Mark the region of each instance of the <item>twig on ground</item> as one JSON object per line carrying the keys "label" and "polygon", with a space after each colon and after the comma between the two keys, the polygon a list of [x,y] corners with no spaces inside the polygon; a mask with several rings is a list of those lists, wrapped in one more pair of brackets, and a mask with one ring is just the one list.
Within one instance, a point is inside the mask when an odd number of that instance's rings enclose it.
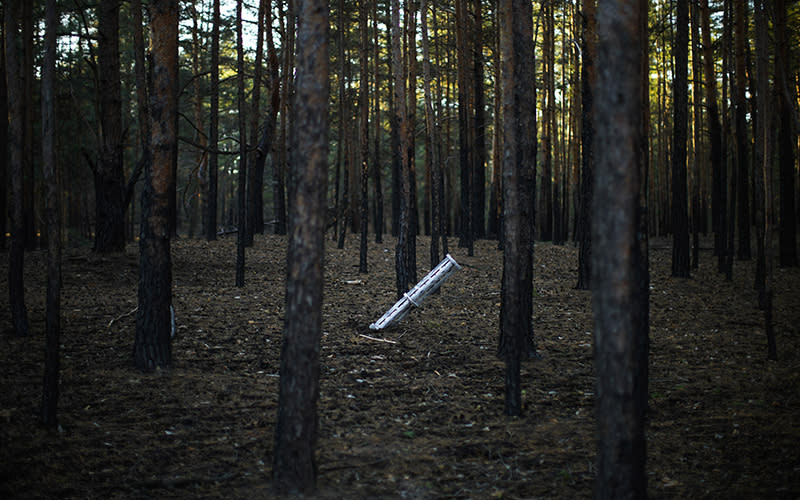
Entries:
{"label": "twig on ground", "polygon": [[359,336],[363,337],[369,340],[380,342],[382,342],[396,344],[397,342],[392,340],[376,338],[363,334],[359,334]]}
{"label": "twig on ground", "polygon": [[138,306],[136,307],[130,311],[110,320],[107,326],[107,328],[109,328],[117,321],[133,314],[138,311]]}

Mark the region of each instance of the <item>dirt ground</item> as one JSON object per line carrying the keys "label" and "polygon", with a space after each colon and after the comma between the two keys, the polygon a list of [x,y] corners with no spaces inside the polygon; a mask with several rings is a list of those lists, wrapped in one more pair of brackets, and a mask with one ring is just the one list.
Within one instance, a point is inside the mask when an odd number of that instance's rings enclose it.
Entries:
{"label": "dirt ground", "polygon": [[[23,339],[11,335],[7,296],[7,252],[0,254],[0,329],[0,498],[146,499],[151,498],[269,498],[284,296],[285,238],[264,235],[247,253],[246,287],[234,288],[235,237],[213,242],[178,240],[173,243],[174,297],[178,329],[173,345],[173,369],[152,374],[139,373],[132,367],[138,257],[136,244],[119,255],[101,256],[84,249],[65,250],[60,428],[49,433],[38,426],[44,347],[44,253],[26,254],[26,293],[33,334]],[[377,334],[367,329],[394,301],[394,239],[370,245],[369,274],[358,274],[357,236],[352,236],[342,251],[327,243],[318,461],[320,498],[591,498],[595,473],[591,293],[576,290],[577,249],[538,243],[535,252],[535,336],[542,359],[523,366],[524,416],[512,419],[503,415],[503,364],[496,359],[502,254],[491,241],[477,241],[473,258],[457,247],[450,250],[462,267],[441,290],[397,325]],[[779,361],[767,361],[763,314],[756,308],[752,262],[735,262],[733,283],[719,275],[707,240],[701,254],[701,265],[690,280],[669,278],[671,253],[667,241],[654,240],[651,255],[651,309],[650,410],[647,427],[648,485],[650,498],[800,498],[800,269],[775,269],[775,316]],[[418,238],[419,278],[429,270],[428,238]]]}

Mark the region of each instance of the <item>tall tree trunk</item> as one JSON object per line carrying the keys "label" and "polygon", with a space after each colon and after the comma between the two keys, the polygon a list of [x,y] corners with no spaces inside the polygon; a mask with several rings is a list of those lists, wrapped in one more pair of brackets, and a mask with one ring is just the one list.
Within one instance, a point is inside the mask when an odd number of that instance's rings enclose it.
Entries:
{"label": "tall tree trunk", "polygon": [[[337,248],[341,250],[344,246],[347,225],[347,211],[349,207],[349,175],[346,151],[347,138],[347,124],[349,120],[345,118],[347,109],[346,102],[346,88],[348,77],[347,55],[345,45],[345,8],[344,0],[337,0],[337,50],[339,66],[338,75],[338,105],[339,125],[337,133],[337,150],[334,195],[334,207],[336,211],[336,217],[334,225],[334,238],[337,238]],[[343,172],[344,176],[343,183],[339,183]],[[340,187],[343,192],[340,197]]]}
{"label": "tall tree trunk", "polygon": [[677,0],[676,38],[674,48],[675,70],[673,82],[673,104],[672,183],[672,230],[673,234],[672,277],[688,277],[690,273],[690,255],[688,213],[687,172],[686,160],[687,154],[688,94],[688,33],[689,27],[688,0]]}
{"label": "tall tree trunk", "polygon": [[726,178],[723,157],[721,129],[717,99],[716,78],[714,68],[713,48],[711,44],[708,0],[702,0],[700,7],[702,34],[704,81],[706,91],[705,98],[708,111],[708,124],[710,148],[710,157],[712,168],[712,215],[713,229],[715,233],[714,250],[719,259],[718,267],[721,272],[725,243],[725,233],[724,229],[725,221],[726,190],[724,189]]}
{"label": "tall tree trunk", "polygon": [[359,272],[364,273],[368,272],[367,252],[368,248],[367,241],[368,220],[369,211],[368,182],[370,169],[369,160],[369,79],[368,36],[369,32],[368,23],[368,0],[359,0],[360,56],[360,81],[359,104],[360,117],[359,128],[361,176],[360,181],[360,241]]}
{"label": "tall tree trunk", "polygon": [[[761,204],[756,207],[760,212],[757,222],[762,251],[759,257],[763,261],[764,273],[761,285],[762,306],[764,313],[768,358],[777,361],[777,349],[773,322],[772,253],[772,177],[771,130],[774,123],[770,107],[768,19],[764,0],[755,0],[755,11],[757,66],[757,90],[758,128],[755,134],[756,152],[756,163],[755,176],[762,180],[758,184],[761,189]],[[782,9],[783,5],[779,4],[775,6]]]}
{"label": "tall tree trunk", "polygon": [[56,151],[55,78],[58,19],[58,14],[55,0],[48,0],[46,4],[45,23],[44,57],[42,65],[42,145],[43,177],[45,188],[45,221],[47,229],[47,300],[45,366],[42,417],[43,423],[50,427],[56,426],[56,411],[58,398],[61,274],[61,206]]}
{"label": "tall tree trunk", "polygon": [[780,196],[779,262],[782,267],[798,267],[797,242],[796,181],[795,152],[797,133],[792,119],[793,107],[793,85],[788,70],[790,66],[787,32],[787,9],[785,0],[776,0],[774,6],[775,12],[774,27],[776,51],[775,56],[775,92],[778,102],[778,115],[780,119],[780,125],[778,129],[778,149]]}
{"label": "tall tree trunk", "polygon": [[139,303],[136,319],[136,335],[134,349],[135,366],[141,370],[151,370],[169,367],[171,363],[171,344],[172,278],[170,248],[170,186],[177,142],[176,118],[177,113],[178,57],[178,0],[150,0],[152,80],[150,96],[152,162],[146,166],[144,191],[142,198],[142,226],[140,244],[139,289],[138,293]]}
{"label": "tall tree trunk", "polygon": [[8,114],[8,159],[11,197],[9,211],[9,218],[11,233],[8,270],[8,287],[12,326],[17,336],[28,336],[29,326],[24,297],[24,282],[23,278],[25,235],[24,230],[23,201],[24,192],[23,187],[23,124],[24,117],[20,54],[21,50],[18,25],[19,0],[6,0],[4,14],[6,69],[6,81],[9,105]]}
{"label": "tall tree trunk", "polygon": [[483,38],[483,21],[481,0],[472,0],[472,16],[473,20],[471,33],[472,67],[473,73],[472,80],[471,99],[473,103],[474,121],[474,151],[471,180],[472,196],[471,194],[472,205],[470,212],[472,219],[471,227],[473,234],[473,238],[485,238],[486,234],[485,225],[485,188],[486,178],[485,169],[487,153],[486,148],[486,128],[484,81]]}
{"label": "tall tree trunk", "polygon": [[374,199],[374,222],[375,242],[379,244],[383,242],[384,222],[384,206],[382,182],[381,141],[382,130],[380,108],[381,110],[381,101],[380,94],[381,84],[379,67],[380,61],[380,51],[377,2],[372,2],[373,55],[374,79],[374,95],[373,114],[374,132],[373,136],[374,146],[373,175],[375,192]]}
{"label": "tall tree trunk", "polygon": [[236,7],[237,69],[237,86],[239,153],[237,197],[237,217],[238,221],[235,283],[236,287],[243,287],[245,282],[244,272],[245,268],[245,248],[247,243],[249,227],[247,223],[246,204],[247,180],[247,135],[246,131],[247,111],[245,88],[243,31],[242,20],[242,0],[237,0]]}
{"label": "tall tree trunk", "polygon": [[[195,139],[200,147],[196,152],[196,177],[198,189],[197,196],[193,196],[190,203],[191,217],[192,221],[189,230],[190,237],[193,237],[195,228],[195,217],[198,203],[201,214],[201,223],[203,227],[207,221],[207,177],[208,155],[207,146],[208,138],[203,129],[204,113],[204,94],[199,76],[201,72],[201,59],[203,48],[200,33],[200,14],[195,3],[191,8],[193,26],[192,35],[192,53],[193,93],[193,102],[195,134]],[[204,226],[203,235],[208,234]]]}
{"label": "tall tree trunk", "polygon": [[150,138],[151,137],[149,107],[149,102],[147,78],[147,68],[145,64],[145,48],[143,32],[143,14],[141,0],[131,0],[131,6],[133,29],[137,112],[139,128],[139,143],[141,150],[141,156],[134,171],[128,180],[125,198],[125,207],[129,206],[132,202],[134,195],[136,183],[145,167],[146,163],[152,161]]}
{"label": "tall tree trunk", "polygon": [[539,239],[545,241],[551,241],[553,237],[553,185],[552,181],[553,167],[553,144],[555,136],[555,131],[552,126],[555,113],[554,86],[554,59],[555,55],[553,37],[554,39],[553,6],[552,1],[544,1],[541,6],[543,22],[543,95],[542,150],[543,157],[540,193],[539,216]]}
{"label": "tall tree trunk", "polygon": [[745,62],[745,53],[748,33],[745,29],[745,0],[735,0],[734,7],[735,29],[735,70],[736,74],[734,102],[735,108],[735,127],[737,150],[736,161],[738,178],[737,182],[739,203],[737,211],[739,235],[737,255],[738,260],[751,260],[750,225],[750,187],[748,137],[746,116],[747,112],[746,94],[747,80],[747,70]]}
{"label": "tall tree trunk", "polygon": [[95,181],[95,216],[96,224],[94,250],[101,253],[120,251],[124,249],[125,239],[124,225],[125,221],[123,155],[122,141],[121,82],[119,42],[119,0],[111,0],[100,3],[97,8],[98,24],[98,96],[100,100],[100,150],[94,173]]}
{"label": "tall tree trunk", "polygon": [[581,141],[582,145],[581,166],[581,191],[579,211],[578,230],[579,249],[577,289],[586,290],[591,288],[592,244],[591,234],[593,194],[594,188],[594,160],[593,91],[595,80],[596,25],[595,15],[596,9],[596,0],[583,0],[583,26],[581,75],[582,101],[582,110]]}
{"label": "tall tree trunk", "polygon": [[278,410],[273,457],[273,485],[278,494],[312,494],[316,487],[316,471],[315,449],[318,433],[317,403],[319,396],[319,358],[322,321],[324,266],[324,238],[327,188],[329,71],[328,60],[328,3],[320,0],[299,0],[296,88],[293,107],[297,111],[292,126],[290,157],[291,179],[289,186],[290,234],[287,261],[286,311],[281,357]]}
{"label": "tall tree trunk", "polygon": [[23,131],[23,188],[24,192],[23,201],[23,209],[25,240],[25,246],[27,250],[35,250],[37,246],[37,228],[38,224],[35,206],[35,187],[34,140],[34,110],[33,91],[35,86],[34,71],[34,36],[33,1],[24,1],[22,5],[22,30],[23,58],[22,71],[23,85],[22,89],[24,106],[23,111],[24,120]]}
{"label": "tall tree trunk", "polygon": [[58,398],[60,326],[61,290],[61,233],[60,202],[56,160],[55,139],[55,74],[58,15],[55,0],[46,0],[46,13],[45,50],[42,68],[42,160],[46,199],[45,215],[47,231],[47,284],[45,362],[41,416],[44,425],[51,428],[57,427],[57,410]]}
{"label": "tall tree trunk", "polygon": [[[246,213],[248,230],[246,236],[246,246],[252,247],[255,233],[263,234],[264,230],[263,205],[263,189],[264,163],[258,161],[260,153],[258,147],[256,147],[249,162],[246,200]],[[253,75],[252,101],[249,127],[250,139],[250,144],[254,146],[260,143],[258,125],[261,114],[261,89],[262,85],[264,40],[266,11],[271,8],[266,0],[259,0],[256,52]]]}
{"label": "tall tree trunk", "polygon": [[439,153],[439,140],[433,106],[433,100],[431,88],[430,45],[427,20],[428,14],[428,5],[427,0],[421,0],[420,12],[421,16],[421,34],[423,57],[423,81],[424,93],[427,152],[429,159],[431,175],[430,195],[431,213],[431,231],[430,262],[432,270],[440,262],[439,243],[442,232],[442,216],[440,202],[438,195],[442,180]]}
{"label": "tall tree trunk", "polygon": [[520,365],[522,361],[535,355],[532,318],[533,274],[533,238],[531,221],[534,217],[536,160],[535,151],[536,133],[534,80],[532,10],[531,2],[520,0],[500,0],[498,6],[501,18],[500,28],[503,68],[504,163],[503,168],[503,266],[500,319],[500,335],[498,356],[506,362],[505,389],[505,414],[518,417],[522,411]]}
{"label": "tall tree trunk", "polygon": [[[273,230],[274,234],[285,234],[286,230],[284,193],[283,168],[275,154],[276,148],[274,144],[277,126],[277,116],[281,107],[281,82],[279,62],[273,38],[272,21],[272,10],[267,5],[265,9],[265,32],[268,48],[269,78],[269,106],[262,133],[256,152],[255,167],[256,171],[260,172],[256,177],[261,179],[263,184],[264,171],[267,157],[271,155],[273,171],[272,183],[274,211]],[[257,213],[261,214],[261,220],[255,222],[263,235],[263,208]]]}
{"label": "tall tree trunk", "polygon": [[295,0],[287,0],[287,8],[285,17],[284,36],[283,44],[286,48],[283,52],[283,64],[281,108],[281,130],[278,149],[278,158],[273,171],[274,177],[273,194],[275,209],[275,234],[287,234],[287,211],[285,195],[286,187],[287,155],[287,129],[292,113],[293,76],[294,70],[295,37],[297,13],[295,11]]}
{"label": "tall tree trunk", "polygon": [[[489,200],[489,209],[487,225],[487,237],[500,239],[501,231],[500,224],[502,213],[502,147],[502,101],[502,78],[501,57],[500,36],[499,31],[495,34],[494,80],[494,120],[492,144],[492,170]],[[494,24],[498,27],[501,21],[499,11],[495,8]]]}
{"label": "tall tree trunk", "polygon": [[640,276],[644,269],[640,261],[642,255],[637,234],[639,229],[642,115],[641,88],[641,46],[647,41],[642,39],[641,17],[646,15],[646,2],[608,1],[598,3],[597,18],[598,46],[595,125],[597,134],[596,167],[597,180],[593,208],[592,236],[593,240],[592,291],[594,315],[595,364],[598,377],[596,405],[598,448],[595,499],[646,498],[644,415],[647,390],[646,381],[637,377],[648,360],[642,337],[647,337],[646,307],[649,292]]}
{"label": "tall tree trunk", "polygon": [[417,237],[412,231],[411,196],[411,178],[409,174],[409,153],[408,128],[405,79],[405,69],[401,52],[401,42],[400,9],[398,0],[391,0],[391,34],[392,66],[394,78],[394,113],[398,139],[396,154],[400,161],[398,174],[400,196],[398,230],[395,258],[397,294],[399,298],[416,282],[416,269],[410,253],[412,248],[409,241]]}
{"label": "tall tree trunk", "polygon": [[699,235],[703,220],[703,212],[701,206],[701,164],[707,164],[703,136],[702,102],[703,90],[700,84],[702,68],[701,45],[699,37],[699,10],[696,3],[691,3],[691,12],[692,83],[692,95],[694,124],[693,129],[693,138],[692,185],[692,193],[690,215],[690,223],[692,235],[692,252],[691,265],[692,269],[699,269],[700,240]]}
{"label": "tall tree trunk", "polygon": [[220,4],[220,0],[213,0],[211,47],[211,72],[209,140],[210,152],[208,170],[209,175],[207,201],[206,240],[211,241],[216,240],[217,224],[218,174],[218,164],[219,110],[219,56]]}
{"label": "tall tree trunk", "polygon": [[[5,250],[7,245],[6,238],[7,229],[8,199],[8,188],[9,184],[8,173],[8,143],[9,133],[8,128],[9,124],[7,119],[9,110],[8,91],[6,80],[7,68],[5,50],[0,48],[0,117],[6,117],[6,119],[0,118],[0,187],[0,214],[0,250]],[[2,35],[0,38],[5,43],[5,22],[3,19],[2,24]]]}
{"label": "tall tree trunk", "polygon": [[460,183],[460,205],[461,211],[459,219],[459,247],[467,248],[469,256],[473,254],[473,242],[474,234],[472,210],[473,206],[472,198],[474,194],[473,184],[475,144],[473,109],[474,102],[471,98],[473,87],[470,80],[474,74],[473,68],[474,58],[471,53],[469,41],[472,23],[470,19],[467,0],[455,0],[456,16],[456,29],[458,93],[459,153]]}

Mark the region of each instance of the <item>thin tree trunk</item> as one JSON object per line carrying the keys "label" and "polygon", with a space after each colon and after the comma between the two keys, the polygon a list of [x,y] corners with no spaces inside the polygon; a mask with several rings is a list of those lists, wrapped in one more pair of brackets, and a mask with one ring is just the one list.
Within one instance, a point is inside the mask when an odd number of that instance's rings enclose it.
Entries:
{"label": "thin tree trunk", "polygon": [[[35,250],[37,246],[37,228],[38,224],[35,207],[35,188],[34,141],[34,110],[33,91],[35,87],[34,70],[34,36],[33,1],[23,1],[22,6],[22,28],[23,56],[22,73],[23,83],[22,92],[24,105],[23,110],[24,121],[23,126],[23,212],[26,250]],[[123,226],[120,230],[123,234],[122,246],[124,246],[124,213],[120,222]]]}
{"label": "thin tree trunk", "polygon": [[139,306],[137,311],[134,357],[136,367],[141,370],[153,370],[157,368],[168,368],[171,364],[171,344],[172,278],[170,248],[170,204],[169,200],[171,173],[173,169],[177,139],[176,121],[177,113],[178,55],[178,0],[150,0],[152,76],[152,85],[150,95],[152,163],[146,165],[144,190],[142,198],[142,226],[140,244]]}
{"label": "thin tree trunk", "polygon": [[119,0],[101,2],[97,7],[98,27],[98,95],[100,102],[100,151],[94,174],[95,178],[95,217],[96,223],[94,249],[97,253],[123,251],[125,242],[124,221],[124,184],[122,134],[121,83],[119,41]]}
{"label": "thin tree trunk", "polygon": [[398,141],[396,154],[399,159],[399,220],[395,258],[397,294],[399,298],[414,284],[416,271],[411,265],[413,261],[409,255],[411,247],[409,241],[416,236],[412,232],[411,195],[409,168],[409,157],[405,85],[405,69],[401,52],[401,40],[400,11],[399,0],[391,0],[391,36],[392,64],[394,79],[394,106],[395,124],[397,128]]}
{"label": "thin tree trunk", "polygon": [[431,174],[430,196],[431,214],[431,230],[430,263],[432,269],[440,262],[439,241],[442,233],[441,208],[438,195],[442,180],[439,153],[439,141],[437,132],[436,119],[434,113],[431,86],[430,45],[428,33],[428,5],[427,0],[421,0],[420,12],[421,16],[421,34],[423,57],[423,78],[427,143],[427,154],[429,158]]}
{"label": "thin tree trunk", "polygon": [[317,402],[319,398],[319,345],[322,332],[322,320],[324,269],[324,238],[327,190],[329,69],[328,62],[328,4],[320,0],[299,0],[298,44],[295,103],[296,119],[292,124],[290,165],[293,181],[289,183],[290,232],[287,266],[286,311],[281,357],[278,410],[273,457],[273,487],[279,495],[312,494],[316,488],[317,468],[315,454],[318,432]]}
{"label": "thin tree trunk", "polygon": [[359,272],[364,273],[368,272],[367,252],[368,248],[367,239],[368,220],[369,211],[368,182],[370,169],[369,160],[369,82],[368,37],[369,32],[368,25],[368,0],[360,0],[359,7],[360,46],[360,84],[359,103],[360,117],[359,130],[361,174],[360,211],[360,241]]}
{"label": "thin tree trunk", "polygon": [[582,111],[581,140],[583,148],[581,158],[581,187],[579,225],[578,231],[579,249],[577,289],[586,290],[591,288],[592,245],[591,232],[592,218],[591,207],[593,203],[594,179],[594,161],[593,90],[595,79],[595,69],[594,65],[596,42],[596,26],[595,22],[596,0],[583,0],[583,15],[584,20],[582,44],[582,66],[581,77],[582,99]]}
{"label": "thin tree trunk", "polygon": [[383,242],[384,222],[384,206],[382,182],[381,143],[382,128],[381,123],[381,101],[380,94],[381,84],[379,67],[380,61],[380,51],[377,2],[372,2],[373,55],[374,79],[374,96],[373,115],[374,131],[373,135],[374,147],[373,173],[375,194],[373,199],[374,207],[374,222],[375,242],[379,244]]}
{"label": "thin tree trunk", "polygon": [[[252,247],[255,233],[263,234],[264,230],[263,205],[263,191],[264,163],[257,161],[260,155],[259,148],[255,148],[248,163],[247,179],[246,213],[247,221],[246,247]],[[258,125],[261,114],[261,92],[262,84],[265,23],[266,11],[272,8],[266,0],[259,0],[256,52],[253,75],[252,99],[249,129],[251,146],[260,144]]]}
{"label": "thin tree trunk", "polygon": [[211,43],[211,72],[209,140],[210,152],[208,171],[209,178],[208,185],[207,203],[206,240],[211,241],[216,240],[217,226],[218,173],[218,151],[219,123],[218,119],[219,111],[219,56],[220,0],[213,0],[213,11]]}
{"label": "thin tree trunk", "polygon": [[688,33],[689,27],[688,0],[677,0],[676,38],[674,47],[675,69],[673,83],[673,132],[672,155],[672,230],[673,234],[672,277],[689,277],[690,257],[688,214],[687,173],[686,161],[687,151],[688,97]]}
{"label": "thin tree trunk", "polygon": [[532,12],[531,2],[520,0],[500,0],[498,4],[503,68],[503,115],[504,119],[503,206],[503,265],[498,356],[506,362],[505,389],[505,414],[518,417],[522,412],[520,363],[535,355],[532,318],[533,254],[533,240],[531,220],[534,216],[536,159],[535,155],[536,127],[535,123],[536,103],[533,81],[534,74]]}
{"label": "thin tree trunk", "polygon": [[237,217],[238,221],[235,283],[236,287],[243,287],[245,282],[245,250],[249,228],[247,223],[246,204],[247,180],[247,156],[246,109],[245,78],[242,15],[242,0],[237,0],[236,7],[237,67],[237,86],[239,153],[237,197]]}
{"label": "thin tree trunk", "polygon": [[45,214],[47,233],[47,285],[45,363],[41,415],[42,421],[45,426],[52,428],[57,426],[57,411],[59,391],[59,362],[61,290],[61,228],[60,205],[55,146],[55,74],[58,15],[55,0],[46,0],[46,22],[44,59],[42,65],[42,153],[46,203]]}
{"label": "thin tree trunk", "polygon": [[796,183],[795,148],[797,133],[792,117],[794,107],[792,103],[794,91],[792,81],[789,73],[790,63],[789,59],[790,49],[787,37],[787,8],[785,0],[776,0],[774,6],[775,16],[774,23],[776,54],[775,52],[775,92],[778,101],[780,124],[778,131],[778,145],[780,198],[779,261],[781,267],[798,267],[797,240]]}
{"label": "thin tree trunk", "polygon": [[693,133],[693,147],[692,191],[690,223],[692,234],[692,248],[691,269],[699,269],[700,240],[699,235],[702,226],[703,216],[701,205],[701,164],[706,164],[706,160],[703,136],[702,101],[703,91],[700,83],[702,70],[701,47],[699,36],[699,10],[696,3],[691,3],[691,10],[692,83],[692,95],[694,120]]}
{"label": "thin tree trunk", "polygon": [[642,39],[641,16],[647,16],[644,2],[608,1],[598,3],[597,17],[598,45],[595,125],[597,137],[596,188],[594,195],[592,235],[593,241],[592,289],[594,325],[595,363],[597,374],[596,416],[597,420],[597,473],[595,495],[597,499],[646,498],[647,487],[644,421],[647,386],[638,376],[647,364],[647,352],[643,347],[648,328],[645,312],[649,294],[640,275],[644,269],[639,241],[640,190],[642,157],[641,47],[647,40]]}
{"label": "thin tree trunk", "polygon": [[736,158],[738,180],[737,181],[739,205],[737,210],[739,235],[737,255],[738,260],[751,260],[750,225],[750,214],[749,191],[750,187],[749,162],[749,154],[747,142],[748,135],[746,118],[747,112],[746,94],[747,80],[747,71],[745,63],[745,46],[747,42],[747,33],[745,29],[745,0],[735,0],[734,6],[735,30],[735,70],[736,74],[734,102],[735,108],[735,128],[737,148],[738,152]]}
{"label": "thin tree trunk", "polygon": [[27,336],[29,328],[28,317],[24,297],[24,281],[23,276],[25,236],[24,230],[23,199],[24,194],[23,185],[23,93],[22,84],[18,22],[19,0],[6,0],[4,11],[6,72],[6,81],[9,107],[8,112],[8,160],[10,179],[10,196],[9,218],[11,234],[8,269],[8,288],[12,325],[17,336]]}

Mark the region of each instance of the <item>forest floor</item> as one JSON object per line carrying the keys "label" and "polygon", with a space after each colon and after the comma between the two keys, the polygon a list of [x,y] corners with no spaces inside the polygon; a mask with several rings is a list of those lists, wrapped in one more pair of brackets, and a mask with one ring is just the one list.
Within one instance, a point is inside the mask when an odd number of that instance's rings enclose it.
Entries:
{"label": "forest floor", "polygon": [[[50,432],[37,425],[41,394],[44,342],[45,254],[26,253],[26,297],[33,333],[25,339],[11,335],[7,295],[8,252],[0,253],[0,329],[0,498],[108,499],[183,498],[270,498],[270,475],[277,406],[278,371],[284,309],[285,237],[264,236],[247,253],[246,287],[234,288],[235,237],[209,242],[182,239],[173,242],[174,302],[178,324],[171,369],[148,374],[135,370],[132,363],[138,271],[138,245],[116,255],[97,255],[84,248],[64,251],[60,427]],[[572,246],[535,245],[535,336],[541,359],[523,366],[524,414],[519,418],[504,417],[504,365],[496,358],[502,255],[493,241],[478,241],[472,257],[458,247],[450,251],[462,267],[442,288],[398,324],[378,333],[368,329],[395,300],[394,239],[370,245],[368,274],[358,274],[357,236],[350,236],[343,251],[327,243],[319,413],[319,498],[591,498],[595,476],[594,381],[590,292],[576,290],[577,250]],[[779,361],[768,361],[763,319],[753,288],[753,262],[736,262],[732,283],[719,274],[707,239],[692,279],[670,279],[671,252],[667,240],[651,242],[651,344],[647,459],[648,491],[650,498],[800,498],[800,269],[775,269],[775,320]],[[429,270],[429,238],[418,238],[419,279]]]}

